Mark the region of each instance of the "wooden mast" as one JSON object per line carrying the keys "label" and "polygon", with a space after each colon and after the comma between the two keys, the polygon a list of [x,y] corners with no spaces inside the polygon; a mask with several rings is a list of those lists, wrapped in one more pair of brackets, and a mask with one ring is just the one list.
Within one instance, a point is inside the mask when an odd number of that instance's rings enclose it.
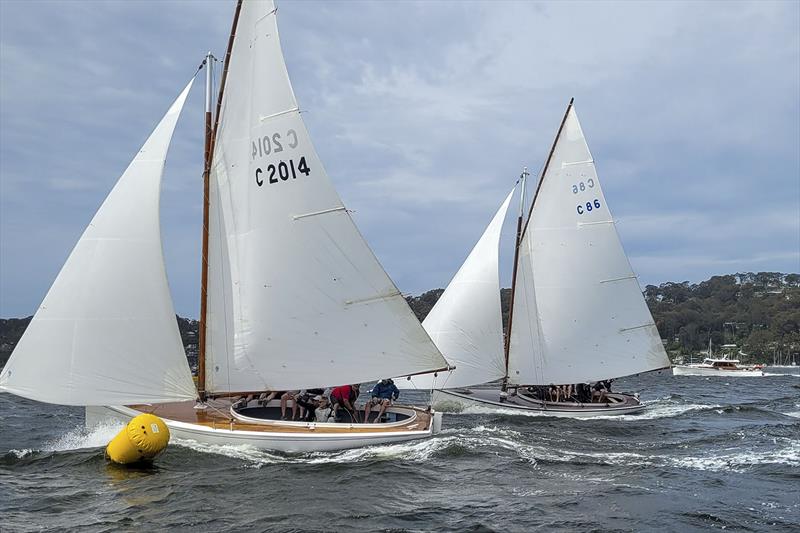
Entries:
{"label": "wooden mast", "polygon": [[243,0],[238,0],[236,6],[224,63],[223,72],[221,79],[213,125],[212,128],[210,73],[211,66],[210,62],[211,54],[207,55],[206,64],[207,72],[205,130],[204,170],[203,175],[204,186],[203,209],[201,284],[201,305],[199,325],[198,354],[198,381],[197,385],[200,402],[206,401],[206,328],[208,272],[209,212],[209,201],[210,175],[213,154],[224,91],[234,39]]}
{"label": "wooden mast", "polygon": [[[504,393],[508,387],[509,369],[510,343],[513,314],[513,308],[518,268],[519,250],[522,239],[530,221],[538,194],[547,171],[568,115],[573,105],[574,98],[571,98],[568,105],[547,158],[540,175],[528,215],[523,227],[522,224],[522,208],[518,219],[517,234],[512,275],[511,295],[509,305],[509,316],[504,348],[505,362],[505,376],[503,380],[501,389]],[[522,194],[523,198],[520,202],[524,201],[524,182],[523,180]],[[527,168],[521,177],[522,181],[527,174]]]}

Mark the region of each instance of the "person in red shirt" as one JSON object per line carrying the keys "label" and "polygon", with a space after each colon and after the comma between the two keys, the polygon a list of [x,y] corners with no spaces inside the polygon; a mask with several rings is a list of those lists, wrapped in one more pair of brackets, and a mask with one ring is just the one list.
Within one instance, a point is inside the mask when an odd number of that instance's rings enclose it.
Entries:
{"label": "person in red shirt", "polygon": [[339,406],[343,407],[349,414],[351,420],[358,422],[357,416],[357,412],[355,408],[355,403],[359,395],[359,384],[353,384],[351,385],[345,385],[334,388],[331,392],[331,400],[333,404],[334,416],[338,419],[337,411]]}

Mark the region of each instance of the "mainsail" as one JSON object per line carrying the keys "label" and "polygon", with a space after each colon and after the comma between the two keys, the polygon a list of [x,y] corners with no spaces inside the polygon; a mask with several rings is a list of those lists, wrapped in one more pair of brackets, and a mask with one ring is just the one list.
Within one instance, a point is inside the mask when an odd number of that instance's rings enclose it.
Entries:
{"label": "mainsail", "polygon": [[206,388],[210,393],[304,388],[364,381],[436,370],[448,366],[362,237],[323,168],[306,130],[290,83],[279,40],[273,1],[247,1],[242,4],[232,49],[214,149],[210,193]]}
{"label": "mainsail", "polygon": [[160,184],[166,155],[176,123],[192,83],[190,82],[170,108],[116,184],[77,243],[0,375],[0,389],[35,400],[66,405],[114,405],[136,403],[153,403],[193,399],[196,395],[179,332],[167,281],[162,251],[159,217]]}
{"label": "mainsail", "polygon": [[514,190],[513,188],[494,216],[484,233],[433,308],[423,322],[424,327],[449,363],[455,366],[454,370],[442,373],[434,380],[432,375],[415,376],[409,380],[398,380],[397,385],[403,388],[430,389],[434,386],[438,388],[458,388],[490,382],[505,377],[505,368],[499,278],[499,244],[501,231]]}
{"label": "mainsail", "polygon": [[622,247],[574,108],[570,105],[534,203],[529,221],[521,240],[509,358],[509,382],[515,384],[565,384],[608,379],[668,367],[669,362],[651,315],[642,296],[640,287]]}

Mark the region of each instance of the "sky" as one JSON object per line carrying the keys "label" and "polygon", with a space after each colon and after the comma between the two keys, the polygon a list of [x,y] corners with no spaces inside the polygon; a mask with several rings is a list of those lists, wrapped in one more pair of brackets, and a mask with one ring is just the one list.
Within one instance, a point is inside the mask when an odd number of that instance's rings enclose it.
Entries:
{"label": "sky", "polygon": [[[800,272],[800,2],[302,2],[279,1],[279,28],[289,73],[311,137],[331,179],[371,247],[402,292],[413,295],[448,284],[524,167],[538,177],[569,98],[573,98],[624,247],[642,286],[670,281],[700,281],[714,275],[748,271]],[[5,0],[0,2],[0,318],[32,315],[70,252],[100,204],[208,50],[223,58],[233,13],[233,1],[58,2]],[[170,149],[163,182],[161,225],[168,275],[177,313],[197,318],[199,306],[203,88],[199,82],[191,93]],[[503,232],[501,269],[503,286],[509,285],[514,224],[512,215]]]}

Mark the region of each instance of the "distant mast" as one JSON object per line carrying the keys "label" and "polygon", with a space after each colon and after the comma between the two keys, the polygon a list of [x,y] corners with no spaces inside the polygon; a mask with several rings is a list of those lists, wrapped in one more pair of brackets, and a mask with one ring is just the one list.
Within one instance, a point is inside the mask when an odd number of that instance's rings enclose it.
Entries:
{"label": "distant mast", "polygon": [[518,217],[513,265],[511,293],[509,305],[509,315],[508,324],[504,341],[505,374],[502,384],[502,391],[507,391],[510,339],[513,313],[515,289],[518,266],[519,249],[522,229],[522,224],[525,207],[525,190],[526,178],[530,175],[526,166],[523,171],[520,177],[521,186],[520,199],[520,205]]}
{"label": "distant mast", "polygon": [[531,218],[537,197],[541,188],[542,183],[549,166],[571,108],[574,102],[574,98],[571,98],[568,105],[545,163],[540,174],[536,189],[529,209],[527,218],[523,226],[522,222],[524,206],[524,180],[529,175],[526,167],[521,177],[522,183],[520,210],[518,221],[512,279],[511,294],[509,306],[509,313],[508,326],[506,331],[505,346],[505,376],[502,383],[502,391],[506,392],[508,384],[510,348],[513,313],[519,257],[519,250],[523,236],[527,228]]}

